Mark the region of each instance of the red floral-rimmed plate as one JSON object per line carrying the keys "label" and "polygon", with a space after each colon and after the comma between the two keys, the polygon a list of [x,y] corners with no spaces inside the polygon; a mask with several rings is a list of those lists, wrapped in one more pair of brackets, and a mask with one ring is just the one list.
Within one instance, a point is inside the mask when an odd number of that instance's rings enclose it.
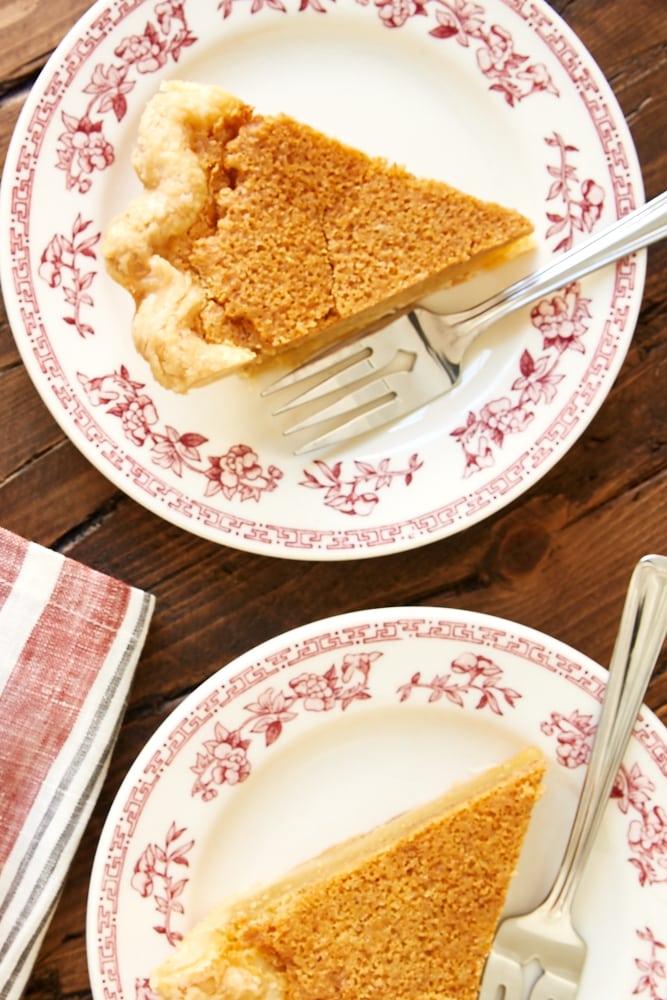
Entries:
{"label": "red floral-rimmed plate", "polygon": [[44,401],[70,438],[96,467],[140,504],[187,530],[227,545],[269,555],[307,559],[342,559],[384,554],[421,545],[461,530],[500,509],[527,489],[564,455],[591,420],[615,380],[632,336],[643,290],[644,254],[590,278],[501,323],[470,352],[461,386],[388,430],[315,458],[295,458],[256,381],[237,376],[181,397],[158,386],[132,345],[130,297],[107,277],[99,250],[106,222],[139,190],[130,163],[140,113],[163,79],[176,77],[219,83],[266,112],[283,110],[365,150],[523,211],[534,222],[538,247],[530,259],[459,289],[445,300],[459,306],[561,252],[581,235],[605,225],[643,200],[641,176],[630,134],[612,92],[588,52],[545,2],[516,0],[252,0],[114,0],[96,4],[63,41],[33,89],[13,136],[2,184],[1,229],[12,254],[2,256],[2,282],[9,318],[26,367]]}
{"label": "red floral-rimmed plate", "polygon": [[[596,724],[607,672],[562,643],[522,626],[493,617],[445,609],[413,607],[357,612],[306,625],[257,647],[213,675],[163,722],[131,768],[109,812],[91,876],[87,925],[89,967],[95,1000],[150,1000],[149,971],[172,951],[188,928],[228,895],[274,877],[329,845],[372,826],[532,744],[540,747],[548,760],[545,793],[536,808],[507,904],[508,913],[534,906],[545,895],[563,852]],[[579,1000],[625,1000],[632,995],[654,999],[665,994],[664,932],[667,909],[667,732],[649,709],[642,709],[575,905],[575,919],[590,948]]]}

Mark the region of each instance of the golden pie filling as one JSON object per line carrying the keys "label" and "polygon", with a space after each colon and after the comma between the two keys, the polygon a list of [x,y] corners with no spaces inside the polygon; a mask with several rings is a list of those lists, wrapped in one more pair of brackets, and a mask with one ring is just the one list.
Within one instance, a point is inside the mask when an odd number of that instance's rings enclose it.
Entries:
{"label": "golden pie filling", "polygon": [[381,1000],[477,1000],[483,969],[516,867],[546,766],[541,752],[529,747],[503,763],[453,788],[442,797],[398,816],[367,833],[338,844],[273,883],[227,901],[194,926],[150,979],[152,989],[164,1000]]}
{"label": "golden pie filling", "polygon": [[325,333],[330,341],[362,329],[393,312],[406,309],[427,295],[526,248],[532,225],[521,213],[471,197],[439,181],[417,178],[400,167],[369,156],[284,115],[266,117],[218,87],[173,81],[165,83],[143,111],[133,162],[144,191],[108,226],[103,247],[109,273],[135,298],[134,341],[160,383],[181,392],[303,344]]}

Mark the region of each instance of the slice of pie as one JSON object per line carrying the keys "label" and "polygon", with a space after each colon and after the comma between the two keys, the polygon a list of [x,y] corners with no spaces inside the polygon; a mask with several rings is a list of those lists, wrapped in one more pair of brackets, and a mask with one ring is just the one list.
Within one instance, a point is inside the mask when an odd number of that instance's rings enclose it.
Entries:
{"label": "slice of pie", "polygon": [[225,903],[194,927],[151,978],[151,987],[165,1000],[378,1000],[477,1000],[482,971],[518,860],[535,801],[539,796],[546,762],[540,752],[530,747],[504,763],[460,785],[437,800],[402,814],[368,833],[335,846],[273,883]]}
{"label": "slice of pie", "polygon": [[436,180],[420,179],[382,159],[370,157],[284,115],[263,118],[244,102],[215,86],[173,81],[165,83],[144,109],[133,163],[145,190],[106,230],[104,251],[109,273],[135,297],[134,340],[160,384],[181,392],[325,334],[328,342],[369,326],[395,310],[404,310],[428,294],[526,248],[532,225],[522,214],[472,197]]}

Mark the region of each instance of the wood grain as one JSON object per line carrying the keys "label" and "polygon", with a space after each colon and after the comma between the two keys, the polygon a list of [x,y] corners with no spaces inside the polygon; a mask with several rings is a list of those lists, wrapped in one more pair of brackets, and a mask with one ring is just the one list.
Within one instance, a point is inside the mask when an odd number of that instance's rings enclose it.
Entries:
{"label": "wood grain", "polygon": [[[615,385],[586,432],[556,467],[509,507],[463,533],[410,552],[346,563],[306,563],[239,552],[189,535],[149,513],[120,492],[82,457],[44,407],[22,364],[4,310],[0,309],[0,416],[5,433],[0,436],[0,524],[156,594],[156,611],[107,779],[26,991],[32,1000],[91,997],[85,953],[85,905],[90,866],[101,827],[119,784],[148,737],[183,697],[213,671],[259,643],[302,623],[353,609],[399,605],[463,608],[503,616],[553,635],[602,663],[608,662],[627,583],[636,559],[649,551],[667,551],[667,245],[650,250],[645,293],[634,339]],[[664,190],[667,173],[667,6],[660,0],[558,0],[553,4],[590,50],[615,91],[636,143],[648,197]],[[55,45],[88,7],[87,2],[0,1],[0,158],[3,162],[13,129],[34,77]],[[667,724],[667,657],[663,654],[648,694],[649,704]]]}
{"label": "wood grain", "polygon": [[30,78],[41,68],[51,52],[77,20],[91,5],[85,0],[63,0],[57,3],[45,3],[41,0],[4,0],[0,6],[0,65],[2,69],[2,93],[6,93],[18,83]]}

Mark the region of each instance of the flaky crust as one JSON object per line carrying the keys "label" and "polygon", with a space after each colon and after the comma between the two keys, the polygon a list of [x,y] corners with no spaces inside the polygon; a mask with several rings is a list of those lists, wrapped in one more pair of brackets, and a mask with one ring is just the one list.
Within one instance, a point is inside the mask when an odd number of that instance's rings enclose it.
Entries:
{"label": "flaky crust", "polygon": [[132,162],[145,190],[107,228],[103,249],[109,274],[132,294],[137,308],[132,329],[136,347],[149,363],[157,381],[181,393],[243,366],[254,359],[254,351],[233,342],[209,343],[202,337],[200,319],[207,300],[194,272],[176,267],[164,257],[164,247],[173,239],[183,236],[199,219],[209,199],[209,178],[203,163],[191,145],[192,133],[212,130],[224,115],[231,120],[247,118],[253,111],[236,98],[218,89],[177,81],[163,82],[158,94],[148,103],[140,122],[138,143]]}

